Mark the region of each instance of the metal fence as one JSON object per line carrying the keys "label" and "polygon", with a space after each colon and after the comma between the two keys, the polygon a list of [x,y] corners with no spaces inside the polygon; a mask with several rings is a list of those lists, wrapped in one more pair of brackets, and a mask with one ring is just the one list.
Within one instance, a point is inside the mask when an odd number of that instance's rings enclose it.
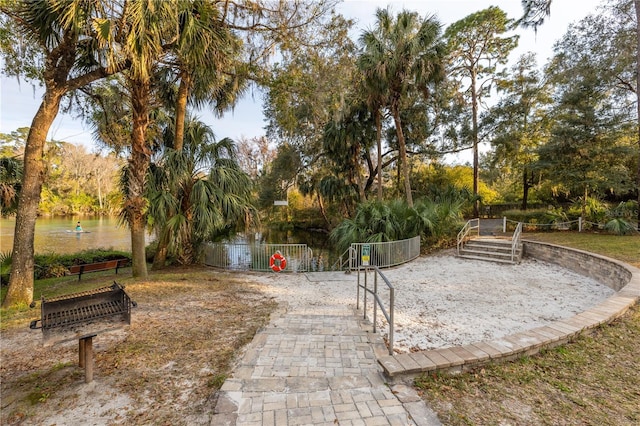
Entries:
{"label": "metal fence", "polygon": [[287,272],[306,272],[316,270],[322,267],[322,259],[314,259],[312,250],[305,244],[262,244],[240,243],[209,243],[205,246],[204,255],[204,265],[234,270],[269,271],[273,270]]}
{"label": "metal fence", "polygon": [[[357,269],[363,266],[376,266],[380,268],[384,268],[403,264],[417,258],[420,254],[420,235],[412,238],[403,240],[389,242],[367,243],[353,243],[351,246],[349,268],[353,270]],[[365,262],[363,265],[363,257]]]}

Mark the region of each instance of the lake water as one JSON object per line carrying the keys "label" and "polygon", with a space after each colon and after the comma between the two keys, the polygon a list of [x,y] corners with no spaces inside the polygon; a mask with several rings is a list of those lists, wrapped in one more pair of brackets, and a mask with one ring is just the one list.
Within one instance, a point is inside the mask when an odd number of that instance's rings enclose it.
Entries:
{"label": "lake water", "polygon": [[[55,218],[43,217],[37,219],[35,230],[35,252],[39,254],[51,253],[62,254],[76,253],[84,250],[102,248],[119,250],[131,252],[130,230],[125,226],[119,226],[117,218],[111,217],[83,218]],[[13,245],[15,226],[15,218],[0,218],[0,252],[11,252]],[[88,233],[73,233],[77,221],[81,221],[82,229]]]}
{"label": "lake water", "polygon": [[[119,250],[131,252],[130,230],[125,226],[120,226],[116,217],[78,218],[42,217],[37,219],[35,231],[35,253],[40,254],[52,253],[61,254],[77,253],[84,250],[102,248]],[[278,243],[305,243],[314,249],[314,253],[323,254],[326,260],[335,257],[331,250],[327,234],[316,232],[306,232],[302,231],[292,232],[265,231],[257,240],[261,242]],[[0,218],[0,252],[11,252],[13,245],[15,226],[15,218]],[[73,233],[77,221],[81,221],[82,229],[88,233]],[[147,235],[147,242],[153,241],[151,237]]]}

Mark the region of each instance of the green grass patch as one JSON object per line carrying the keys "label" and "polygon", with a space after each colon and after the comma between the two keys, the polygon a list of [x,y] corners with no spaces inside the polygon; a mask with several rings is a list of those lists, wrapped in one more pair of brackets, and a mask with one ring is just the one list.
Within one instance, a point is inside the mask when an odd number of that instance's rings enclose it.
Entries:
{"label": "green grass patch", "polygon": [[622,236],[585,232],[581,233],[577,232],[556,232],[552,233],[524,233],[522,238],[570,247],[599,254],[625,262],[640,268],[640,235],[626,235]]}

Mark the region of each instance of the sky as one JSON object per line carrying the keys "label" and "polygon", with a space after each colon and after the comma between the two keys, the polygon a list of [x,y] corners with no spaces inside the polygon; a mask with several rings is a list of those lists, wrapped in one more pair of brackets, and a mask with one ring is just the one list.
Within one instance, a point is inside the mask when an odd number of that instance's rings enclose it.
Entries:
{"label": "sky", "polygon": [[[357,38],[363,30],[371,29],[375,23],[375,12],[377,8],[385,8],[389,6],[392,12],[396,13],[404,9],[417,12],[423,17],[435,15],[443,25],[443,30],[449,25],[475,12],[493,5],[498,6],[506,12],[509,18],[516,19],[522,15],[521,0],[433,0],[411,1],[346,0],[338,5],[337,12],[357,21],[351,37]],[[519,47],[511,54],[512,61],[527,51],[537,52],[539,65],[543,66],[552,55],[553,44],[563,36],[569,25],[596,11],[596,7],[600,4],[601,0],[555,0],[552,4],[551,15],[536,33],[531,29],[518,29],[516,33],[520,35]],[[262,93],[254,88],[236,106],[233,111],[229,111],[220,119],[215,118],[212,114],[204,110],[195,113],[202,121],[211,126],[218,139],[229,137],[236,140],[241,137],[250,138],[264,135],[265,122],[262,112]],[[7,78],[3,74],[0,78],[0,133],[8,133],[20,127],[29,127],[41,101],[42,90],[24,82],[19,83],[15,78]],[[89,128],[78,118],[68,115],[60,114],[54,122],[49,133],[49,139],[82,144],[92,151],[94,146]]]}

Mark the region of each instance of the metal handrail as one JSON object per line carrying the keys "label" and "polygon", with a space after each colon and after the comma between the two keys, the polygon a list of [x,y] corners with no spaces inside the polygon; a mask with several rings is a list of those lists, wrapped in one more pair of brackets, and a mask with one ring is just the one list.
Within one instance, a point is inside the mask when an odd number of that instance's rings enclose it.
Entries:
{"label": "metal handrail", "polygon": [[472,233],[475,231],[476,236],[479,236],[479,218],[474,218],[476,219],[471,219],[467,221],[467,222],[460,231],[457,236],[457,254],[459,255],[461,250],[464,248],[464,243],[470,238]]}
{"label": "metal handrail", "polygon": [[[358,267],[357,288],[357,294],[356,309],[359,309],[360,295],[360,289],[364,289],[363,298],[363,307],[364,319],[367,320],[367,293],[372,294],[375,302],[373,306],[373,332],[376,333],[377,329],[377,307],[379,306],[385,317],[389,326],[389,348],[389,355],[393,355],[394,337],[394,315],[395,293],[395,289],[377,266]],[[389,312],[387,312],[378,293],[378,275],[383,279],[389,290]],[[369,289],[367,285],[367,274],[369,270],[374,270],[374,277],[373,290]],[[360,272],[364,270],[364,285],[360,285]]]}
{"label": "metal handrail", "polygon": [[[520,244],[521,237],[522,231],[522,226],[523,226],[522,222],[519,222],[515,230],[512,239],[511,256],[511,260],[513,263],[515,256],[516,252]],[[518,261],[520,260],[521,256],[521,251],[518,256]]]}
{"label": "metal handrail", "polygon": [[[350,259],[355,258],[356,254],[354,248],[350,246],[347,250],[344,251],[334,263],[331,267],[331,270],[343,270],[344,266],[348,266],[347,272],[350,272],[350,266],[352,262]],[[347,259],[344,260],[345,254]]]}

